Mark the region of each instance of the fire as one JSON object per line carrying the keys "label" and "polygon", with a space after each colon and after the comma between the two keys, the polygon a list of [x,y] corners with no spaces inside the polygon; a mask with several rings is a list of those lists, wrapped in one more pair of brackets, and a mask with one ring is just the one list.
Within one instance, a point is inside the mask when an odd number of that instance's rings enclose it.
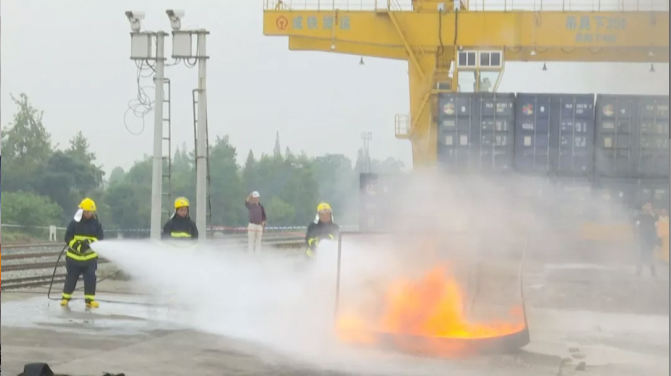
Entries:
{"label": "fire", "polygon": [[407,280],[398,280],[389,287],[383,299],[383,303],[377,313],[365,317],[352,311],[348,311],[338,316],[336,326],[339,337],[344,341],[365,344],[373,344],[377,342],[375,333],[382,335],[399,335],[415,337],[426,337],[434,339],[481,339],[508,335],[526,329],[522,306],[515,306],[508,313],[508,319],[493,320],[485,322],[471,321],[464,313],[465,299],[461,289],[454,277],[448,275],[446,267],[440,266],[432,269],[417,281]]}

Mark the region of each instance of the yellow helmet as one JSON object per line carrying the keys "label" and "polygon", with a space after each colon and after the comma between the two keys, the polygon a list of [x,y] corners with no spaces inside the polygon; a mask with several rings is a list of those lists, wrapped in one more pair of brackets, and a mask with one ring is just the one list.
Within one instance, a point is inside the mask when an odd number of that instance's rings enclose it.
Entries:
{"label": "yellow helmet", "polygon": [[181,207],[189,207],[189,202],[187,198],[183,197],[179,197],[175,200],[174,205],[175,209],[177,209]]}
{"label": "yellow helmet", "polygon": [[327,211],[331,212],[332,210],[331,206],[327,203],[325,202],[321,202],[317,207],[317,212]]}
{"label": "yellow helmet", "polygon": [[78,207],[86,211],[90,211],[92,212],[96,211],[96,206],[95,202],[91,199],[87,197],[88,198],[84,198],[80,203]]}

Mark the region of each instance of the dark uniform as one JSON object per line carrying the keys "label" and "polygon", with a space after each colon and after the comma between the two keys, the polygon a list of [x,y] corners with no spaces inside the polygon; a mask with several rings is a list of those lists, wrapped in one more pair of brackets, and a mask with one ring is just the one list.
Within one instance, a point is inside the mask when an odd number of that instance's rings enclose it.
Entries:
{"label": "dark uniform", "polygon": [[183,239],[198,239],[198,231],[195,223],[191,220],[189,216],[182,217],[176,214],[164,225],[163,231],[162,238]]}
{"label": "dark uniform", "polygon": [[339,231],[339,226],[334,223],[327,223],[319,221],[316,223],[311,223],[308,227],[306,234],[306,242],[307,248],[306,253],[308,256],[312,256],[316,250],[321,239],[329,239],[334,240],[337,238]]}
{"label": "dark uniform", "polygon": [[635,221],[639,243],[640,251],[637,269],[637,274],[640,274],[643,264],[648,264],[651,270],[651,274],[655,276],[655,270],[654,266],[653,253],[655,247],[660,241],[657,235],[656,228],[656,223],[657,219],[655,215],[643,212],[637,216]]}
{"label": "dark uniform", "polygon": [[102,240],[104,236],[102,226],[95,216],[87,219],[82,216],[79,221],[73,219],[68,225],[65,236],[65,241],[68,246],[66,254],[66,264],[67,274],[63,290],[62,299],[62,304],[66,305],[71,298],[72,294],[75,289],[77,281],[80,275],[83,275],[85,291],[85,298],[87,305],[95,300],[96,280],[96,274],[98,257],[97,253],[90,248],[90,244],[98,240]]}

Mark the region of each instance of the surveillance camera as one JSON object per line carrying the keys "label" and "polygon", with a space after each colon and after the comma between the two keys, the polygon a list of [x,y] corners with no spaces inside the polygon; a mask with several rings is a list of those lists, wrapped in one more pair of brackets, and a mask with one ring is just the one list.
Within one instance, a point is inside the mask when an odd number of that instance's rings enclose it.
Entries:
{"label": "surveillance camera", "polygon": [[180,30],[181,26],[181,18],[184,17],[185,12],[182,10],[167,9],[166,12],[170,20],[171,24],[171,28],[175,31],[176,31]]}
{"label": "surveillance camera", "polygon": [[141,27],[140,21],[145,18],[143,17],[145,16],[144,12],[138,11],[126,11],[125,14],[129,21],[131,26],[131,30],[134,32],[139,32]]}
{"label": "surveillance camera", "polygon": [[126,11],[125,13],[129,20],[135,19],[139,21],[145,18],[145,13],[141,11]]}
{"label": "surveillance camera", "polygon": [[167,9],[166,12],[169,17],[175,17],[180,18],[184,17],[185,13],[184,10]]}

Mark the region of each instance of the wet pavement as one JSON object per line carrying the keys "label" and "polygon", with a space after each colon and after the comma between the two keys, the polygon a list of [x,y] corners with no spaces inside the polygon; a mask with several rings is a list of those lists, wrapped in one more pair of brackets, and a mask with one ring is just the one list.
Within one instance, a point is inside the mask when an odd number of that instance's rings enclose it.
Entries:
{"label": "wet pavement", "polygon": [[545,264],[531,262],[526,268],[525,286],[531,343],[516,353],[474,357],[462,360],[447,360],[353,348],[341,354],[329,354],[322,359],[313,355],[301,357],[259,343],[208,333],[181,325],[180,312],[170,300],[160,300],[137,288],[133,281],[102,280],[99,286],[100,309],[87,313],[82,300],[72,301],[70,311],[63,310],[56,301],[48,301],[45,288],[21,291],[4,291],[2,295],[2,375],[18,375],[26,362],[47,362],[56,373],[72,375],[101,375],[105,372],[135,375],[440,375],[452,372],[462,375],[636,375],[667,375],[669,371],[668,267],[660,269],[657,278],[636,276],[627,264],[593,266],[573,262]]}

